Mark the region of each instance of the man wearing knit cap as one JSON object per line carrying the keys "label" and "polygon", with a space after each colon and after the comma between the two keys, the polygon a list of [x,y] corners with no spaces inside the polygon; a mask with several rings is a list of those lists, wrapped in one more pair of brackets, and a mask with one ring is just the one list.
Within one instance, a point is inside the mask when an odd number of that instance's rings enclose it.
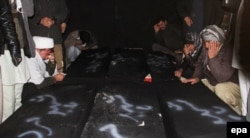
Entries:
{"label": "man wearing knit cap", "polygon": [[27,58],[27,61],[28,67],[30,71],[31,79],[28,81],[35,84],[38,89],[40,89],[55,83],[64,79],[64,74],[56,73],[52,76],[50,76],[46,70],[46,66],[44,61],[47,60],[49,55],[50,55],[51,51],[54,46],[54,42],[52,38],[38,36],[34,36],[33,39],[35,43],[36,49],[36,54],[34,58]]}
{"label": "man wearing knit cap", "polygon": [[216,94],[219,98],[231,107],[237,114],[241,115],[241,98],[239,86],[238,81],[238,77],[237,70],[232,67],[232,47],[225,40],[225,35],[222,29],[215,25],[209,25],[202,30],[200,34],[201,34],[204,44],[201,54],[198,59],[195,65],[195,70],[192,78],[187,79],[182,83],[189,83],[193,84],[197,83],[202,79],[203,84]]}

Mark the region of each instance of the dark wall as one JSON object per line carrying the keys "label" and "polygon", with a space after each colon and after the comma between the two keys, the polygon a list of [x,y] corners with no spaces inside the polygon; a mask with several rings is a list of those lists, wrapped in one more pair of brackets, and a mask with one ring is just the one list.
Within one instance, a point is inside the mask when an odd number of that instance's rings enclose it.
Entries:
{"label": "dark wall", "polygon": [[179,23],[178,17],[177,17],[175,9],[175,0],[111,0],[107,1],[101,0],[66,0],[70,11],[70,19],[68,23],[68,28],[65,34],[65,36],[71,31],[75,29],[87,29],[92,31],[97,38],[100,46],[121,47],[139,47],[150,48],[153,40],[153,30],[151,22],[153,18],[157,17],[162,15],[167,17],[168,21],[172,23]]}

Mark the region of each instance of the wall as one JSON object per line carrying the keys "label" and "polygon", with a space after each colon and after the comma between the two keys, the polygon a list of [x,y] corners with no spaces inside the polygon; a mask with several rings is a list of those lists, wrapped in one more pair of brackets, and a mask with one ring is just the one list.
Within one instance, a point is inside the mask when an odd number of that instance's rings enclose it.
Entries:
{"label": "wall", "polygon": [[166,16],[169,22],[174,23],[179,23],[178,17],[175,12],[175,0],[111,0],[107,1],[101,0],[76,0],[72,1],[68,0],[67,1],[68,6],[71,13],[70,15],[70,19],[67,30],[65,36],[71,31],[78,28],[91,30],[98,39],[99,45],[103,46],[118,47],[139,47],[150,48],[153,40],[153,32],[151,23],[152,19],[161,15]]}

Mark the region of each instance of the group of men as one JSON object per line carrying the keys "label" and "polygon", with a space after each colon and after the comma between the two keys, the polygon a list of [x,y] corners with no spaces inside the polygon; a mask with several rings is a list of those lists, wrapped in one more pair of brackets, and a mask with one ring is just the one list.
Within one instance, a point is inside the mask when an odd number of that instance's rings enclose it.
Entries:
{"label": "group of men", "polygon": [[65,0],[1,0],[0,19],[0,43],[0,112],[0,123],[4,121],[16,110],[20,107],[22,103],[36,92],[36,89],[41,89],[64,80],[66,65],[75,60],[82,50],[97,48],[97,42],[94,36],[87,30],[76,30],[69,34],[65,41],[66,49],[66,57],[64,57],[63,50],[64,41],[62,35],[66,30],[69,13]]}
{"label": "group of men", "polygon": [[[153,24],[153,27],[155,35],[155,42],[152,46],[153,51],[158,51],[170,55],[175,58],[177,70],[173,73],[177,77],[184,83],[196,84],[201,81],[203,84],[213,92],[239,115],[247,115],[242,113],[242,101],[238,77],[238,70],[232,66],[233,52],[233,46],[226,37],[226,33],[220,26],[223,16],[223,9],[221,8],[221,3],[217,0],[210,1],[186,0],[180,0],[177,4],[177,10],[181,20],[183,21],[183,28],[179,29],[174,25],[167,22],[166,18],[162,17],[158,18]],[[209,5],[214,7],[214,11],[205,10]],[[206,7],[202,5],[206,3]]]}
{"label": "group of men", "polygon": [[[62,33],[65,29],[65,22],[67,21],[68,11],[65,1],[61,0],[31,0],[27,1],[15,0],[1,0],[0,7],[0,72],[0,123],[5,120],[16,110],[21,106],[21,99],[24,85],[28,82],[35,84],[36,88],[40,89],[63,80],[65,75],[63,70],[64,66],[62,50]],[[184,22],[185,27],[193,27],[192,29],[184,29],[185,42],[183,40],[183,33],[174,25],[168,24],[166,18],[162,17],[158,18],[154,24],[153,28],[156,36],[156,43],[153,44],[152,49],[173,56],[177,63],[178,67],[174,73],[176,77],[180,78],[183,83],[197,84],[200,80],[206,86],[234,110],[237,114],[242,115],[241,103],[242,103],[240,92],[237,70],[232,67],[232,46],[228,43],[224,32],[216,23],[204,26],[204,22],[200,23],[195,28],[196,23],[191,16],[185,15],[184,12],[181,17]],[[74,61],[79,54],[81,50],[92,48],[97,48],[97,41],[89,31],[83,30],[75,30],[66,39],[65,43],[67,50],[69,62]],[[183,11],[180,7],[183,6],[183,3],[179,4],[179,12]],[[191,71],[186,73],[189,68]],[[200,15],[204,19],[203,15]]]}
{"label": "group of men", "polygon": [[[0,38],[1,42],[0,45],[1,49],[0,64],[0,89],[0,123],[4,121],[16,110],[21,106],[23,89],[25,84],[29,82],[35,84],[36,88],[39,89],[63,80],[64,76],[63,72],[62,35],[62,28],[68,15],[68,10],[64,0],[1,0],[0,7]],[[54,59],[53,74],[48,74],[46,70],[46,64],[50,61],[51,63]]]}

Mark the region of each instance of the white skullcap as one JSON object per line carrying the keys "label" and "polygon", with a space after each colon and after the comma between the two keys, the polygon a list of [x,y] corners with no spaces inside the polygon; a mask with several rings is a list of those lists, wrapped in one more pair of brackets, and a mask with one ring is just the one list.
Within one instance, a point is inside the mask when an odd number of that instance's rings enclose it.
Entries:
{"label": "white skullcap", "polygon": [[46,37],[37,36],[33,36],[33,39],[35,43],[35,47],[38,49],[50,49],[54,47],[54,40],[52,38]]}

